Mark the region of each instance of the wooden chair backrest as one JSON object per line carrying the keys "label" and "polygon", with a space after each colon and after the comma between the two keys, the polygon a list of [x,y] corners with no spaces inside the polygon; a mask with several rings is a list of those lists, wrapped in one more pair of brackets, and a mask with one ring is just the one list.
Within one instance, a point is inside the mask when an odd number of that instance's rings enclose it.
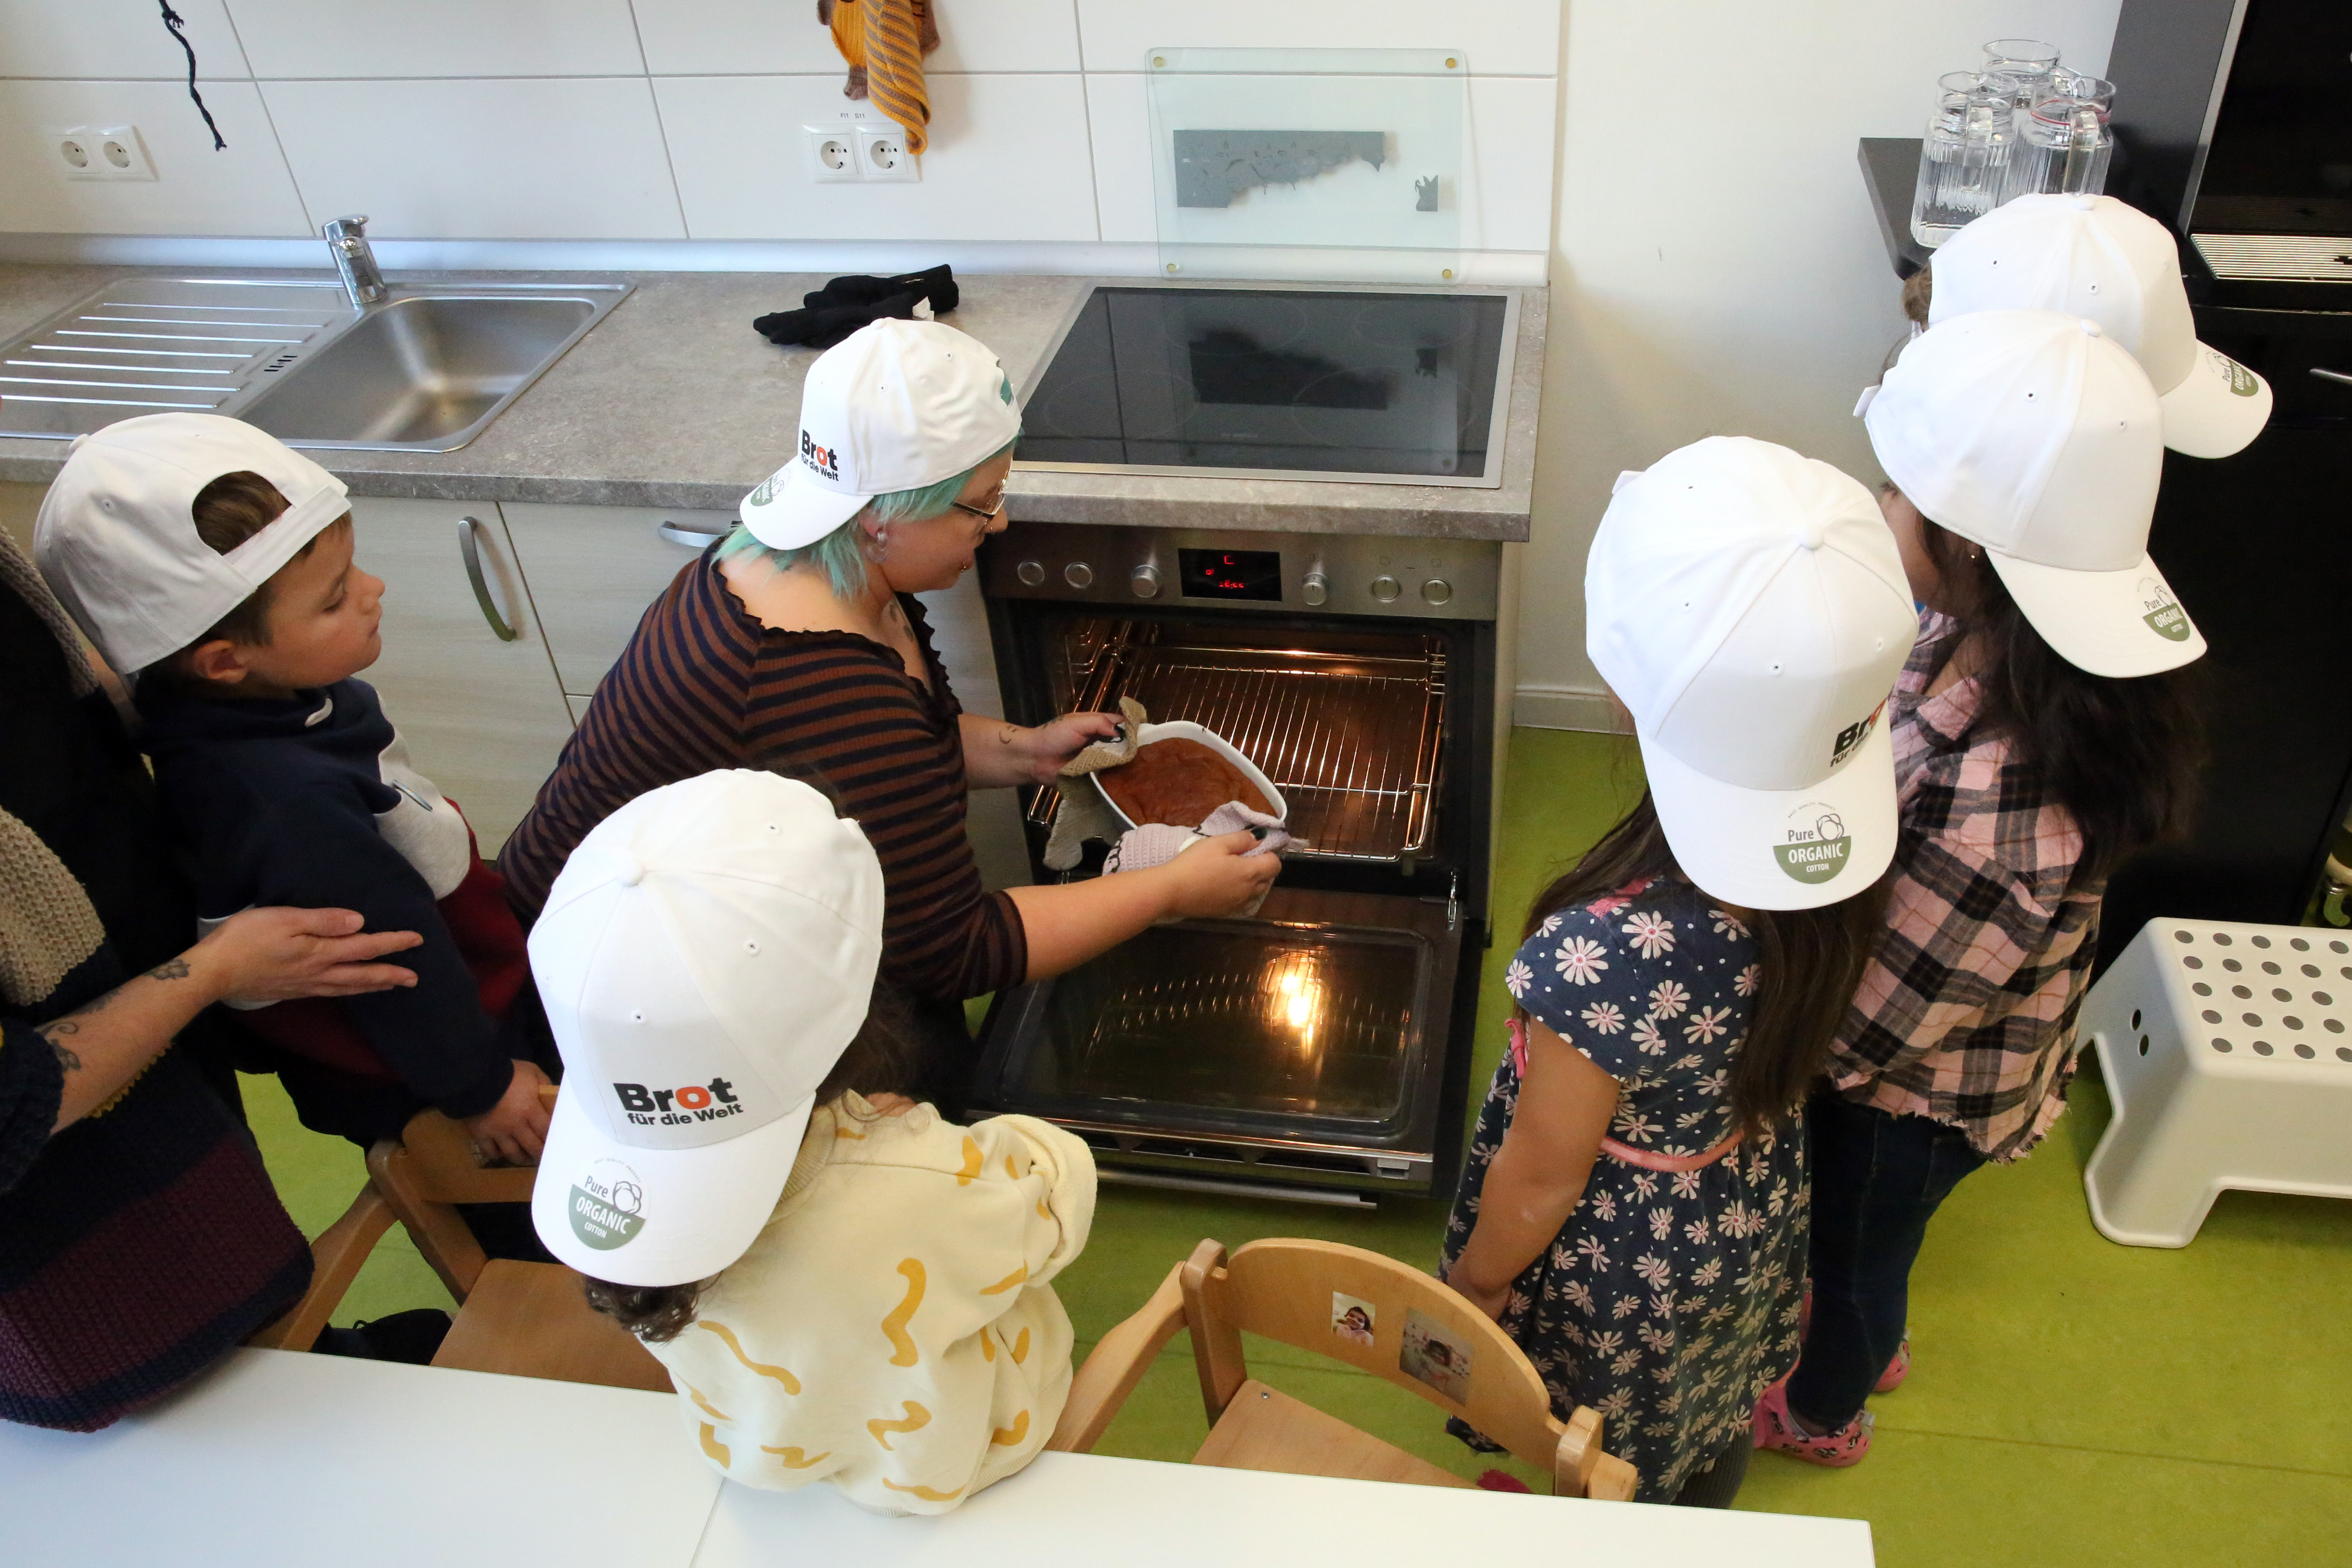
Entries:
{"label": "wooden chair backrest", "polygon": [[[1549,1391],[1524,1352],[1497,1325],[1439,1281],[1394,1259],[1357,1247],[1308,1239],[1267,1239],[1245,1245],[1228,1257],[1220,1243],[1202,1241],[1179,1276],[1204,1403],[1213,1426],[1247,1376],[1239,1333],[1253,1332],[1338,1361],[1390,1382],[1469,1424],[1528,1464],[1552,1471],[1558,1493],[1584,1496],[1603,1457],[1597,1415],[1583,1408],[1566,1425],[1551,1415]],[[1467,1352],[1468,1365],[1448,1389],[1407,1369],[1405,1339],[1410,1320],[1419,1345],[1430,1330],[1454,1352]],[[1373,1321],[1370,1345],[1344,1337],[1334,1326],[1342,1304],[1335,1296],[1369,1305]]]}
{"label": "wooden chair backrest", "polygon": [[[463,1302],[488,1260],[454,1205],[530,1202],[537,1167],[483,1166],[478,1159],[465,1127],[436,1110],[426,1110],[411,1118],[399,1139],[381,1142],[369,1151],[366,1163],[372,1181],[455,1298]],[[541,1089],[541,1101],[552,1110],[559,1090],[552,1085]]]}

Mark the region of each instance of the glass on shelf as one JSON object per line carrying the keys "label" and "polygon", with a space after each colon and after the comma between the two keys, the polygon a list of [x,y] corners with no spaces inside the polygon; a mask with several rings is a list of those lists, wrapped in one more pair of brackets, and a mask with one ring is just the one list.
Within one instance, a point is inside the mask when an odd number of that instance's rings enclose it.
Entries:
{"label": "glass on shelf", "polygon": [[2057,47],[2034,39],[2005,38],[1990,41],[1983,46],[1985,62],[1980,71],[2006,89],[2018,117],[2029,113],[2033,103],[2047,90],[2059,66],[2060,51]]}
{"label": "glass on shelf", "polygon": [[1979,71],[1950,72],[1938,79],[1937,107],[1926,129],[1910,224],[1912,237],[1923,246],[1936,248],[1965,225],[1999,205],[2007,182],[2014,138],[2012,108],[2006,86]]}
{"label": "glass on shelf", "polygon": [[2114,145],[2110,121],[2115,86],[2110,81],[2061,71],[2021,121],[2001,201],[2031,194],[2102,194]]}

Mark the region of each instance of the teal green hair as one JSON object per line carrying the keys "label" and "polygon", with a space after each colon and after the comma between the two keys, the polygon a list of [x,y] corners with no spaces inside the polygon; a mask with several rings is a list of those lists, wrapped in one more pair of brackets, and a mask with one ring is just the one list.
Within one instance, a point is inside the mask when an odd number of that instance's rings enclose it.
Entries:
{"label": "teal green hair", "polygon": [[[845,599],[856,598],[866,590],[866,563],[855,517],[810,544],[792,549],[772,549],[760,541],[739,521],[719,546],[718,559],[760,556],[780,572],[805,563],[823,570],[835,595]],[[949,511],[980,468],[1010,451],[1019,437],[963,472],[930,485],[877,494],[867,504],[881,522],[935,518]],[[1013,401],[1013,388],[1008,377],[1000,387],[1003,402]]]}

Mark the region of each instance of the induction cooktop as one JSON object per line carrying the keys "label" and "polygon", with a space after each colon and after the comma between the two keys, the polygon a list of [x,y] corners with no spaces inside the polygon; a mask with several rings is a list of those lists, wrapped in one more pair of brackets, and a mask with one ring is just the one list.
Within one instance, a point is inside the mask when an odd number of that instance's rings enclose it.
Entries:
{"label": "induction cooktop", "polygon": [[1141,285],[1096,287],[1079,307],[1025,399],[1016,464],[1025,468],[1498,488],[1517,311],[1515,295],[1462,290]]}

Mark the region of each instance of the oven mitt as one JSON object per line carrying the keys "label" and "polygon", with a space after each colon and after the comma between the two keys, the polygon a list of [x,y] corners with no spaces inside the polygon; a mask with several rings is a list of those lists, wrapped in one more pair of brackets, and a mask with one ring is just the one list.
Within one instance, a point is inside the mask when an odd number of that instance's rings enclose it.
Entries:
{"label": "oven mitt", "polygon": [[[1123,830],[1120,820],[1097,788],[1066,784],[1042,859],[1050,870],[1069,870],[1078,864],[1087,839],[1115,845]],[[1093,772],[1131,761],[1139,744],[1139,731],[1148,721],[1148,711],[1133,699],[1122,697],[1118,702],[1125,721],[1123,732],[1114,740],[1092,742],[1059,771],[1063,779],[1076,781]]]}
{"label": "oven mitt", "polygon": [[1148,710],[1133,698],[1120,697],[1119,707],[1124,721],[1124,731],[1112,740],[1091,742],[1059,770],[1063,778],[1075,778],[1131,761],[1140,743],[1139,731],[1149,722]]}
{"label": "oven mitt", "polygon": [[[1146,824],[1124,832],[1105,860],[1104,874],[1140,870],[1165,864],[1195,844],[1217,836],[1244,829],[1260,830],[1262,840],[1243,858],[1280,851],[1295,842],[1278,817],[1249,809],[1235,801],[1218,807],[1196,830],[1163,824]],[[1255,916],[1264,901],[1263,894],[1241,912],[1244,919]]]}

